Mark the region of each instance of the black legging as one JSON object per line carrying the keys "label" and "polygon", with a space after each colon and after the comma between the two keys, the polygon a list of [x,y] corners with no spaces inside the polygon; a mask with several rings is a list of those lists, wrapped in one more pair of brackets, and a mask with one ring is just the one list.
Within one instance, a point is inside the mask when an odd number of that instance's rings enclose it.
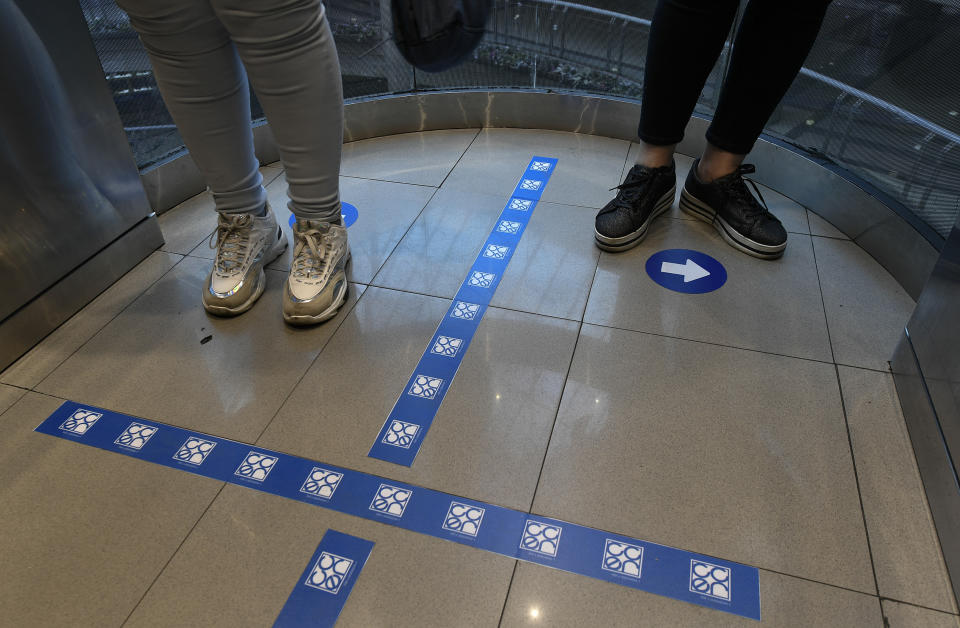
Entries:
{"label": "black legging", "polygon": [[[713,121],[706,134],[707,141],[722,149],[737,154],[748,153],[777,105],[794,79],[811,48],[821,25],[830,0],[750,0],[735,38],[731,62]],[[653,145],[669,145],[679,143],[706,80],[720,53],[736,13],[738,0],[660,0],[656,8],[650,33],[639,132],[640,140]]]}

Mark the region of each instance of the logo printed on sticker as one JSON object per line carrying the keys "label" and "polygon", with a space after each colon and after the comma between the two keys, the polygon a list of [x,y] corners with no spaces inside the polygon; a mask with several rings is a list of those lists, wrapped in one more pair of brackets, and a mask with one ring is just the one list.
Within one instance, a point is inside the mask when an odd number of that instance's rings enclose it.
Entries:
{"label": "logo printed on sticker", "polygon": [[478,533],[485,513],[485,509],[481,507],[452,501],[447,512],[442,528],[450,531],[462,533],[471,536],[476,537]]}
{"label": "logo printed on sticker", "polygon": [[536,191],[540,189],[543,182],[539,180],[531,179],[523,179],[521,183],[521,189],[525,190]]}
{"label": "logo printed on sticker", "polygon": [[528,211],[532,205],[533,201],[530,200],[513,198],[510,202],[509,209],[520,211]]}
{"label": "logo printed on sticker", "polygon": [[438,393],[444,381],[443,379],[417,374],[415,379],[408,393],[409,395],[426,399],[434,399]]}
{"label": "logo printed on sticker", "polygon": [[254,451],[250,451],[235,472],[235,475],[260,482],[264,481],[275,466],[278,460],[277,457],[268,455]]}
{"label": "logo printed on sticker", "polygon": [[353,560],[323,551],[318,559],[304,584],[310,587],[336,595],[339,591],[344,581],[348,575],[353,565]]}
{"label": "logo printed on sticker", "polygon": [[440,335],[437,339],[431,349],[431,353],[447,357],[455,357],[459,351],[463,344],[463,340],[459,338],[448,337]]}
{"label": "logo printed on sticker", "polygon": [[490,244],[485,249],[483,253],[483,257],[500,260],[505,259],[510,250],[510,247],[500,245]]}
{"label": "logo printed on sticker", "polygon": [[552,557],[557,555],[562,528],[555,525],[528,519],[525,524],[520,546],[522,548]]}
{"label": "logo printed on sticker", "polygon": [[409,449],[420,429],[418,425],[393,419],[385,435],[382,440],[384,444],[400,447],[405,449]]}
{"label": "logo printed on sticker", "polygon": [[411,490],[384,484],[381,483],[369,507],[370,510],[386,514],[397,517],[402,517],[412,495]]}
{"label": "logo printed on sticker", "polygon": [[489,288],[493,283],[496,278],[496,275],[492,273],[487,273],[480,271],[473,271],[468,280],[468,285],[475,287],[485,288]]}
{"label": "logo printed on sticker", "polygon": [[606,538],[602,567],[605,570],[637,578],[641,576],[643,553],[643,547]]}
{"label": "logo printed on sticker", "polygon": [[731,601],[731,574],[729,568],[701,561],[692,558],[690,572],[690,591],[726,601]]}
{"label": "logo printed on sticker", "polygon": [[461,301],[457,301],[450,315],[451,317],[466,320],[473,320],[478,314],[480,309],[480,305]]}
{"label": "logo printed on sticker", "polygon": [[324,499],[331,499],[337,489],[342,478],[343,474],[318,467],[314,467],[309,474],[301,487],[300,492],[315,496]]}
{"label": "logo printed on sticker", "polygon": [[499,223],[497,230],[498,232],[510,234],[517,234],[522,227],[521,223],[512,221],[508,221],[504,220]]}
{"label": "logo printed on sticker", "polygon": [[145,425],[133,422],[122,432],[114,442],[119,445],[133,449],[140,450],[158,430],[157,427]]}
{"label": "logo printed on sticker", "polygon": [[531,170],[542,172],[550,171],[550,162],[533,161],[530,167]]}
{"label": "logo printed on sticker", "polygon": [[59,427],[59,429],[79,435],[83,435],[102,417],[102,413],[98,413],[90,410],[82,409],[76,409]]}
{"label": "logo printed on sticker", "polygon": [[189,437],[172,457],[178,461],[198,466],[202,464],[217,444],[214,442],[195,437]]}

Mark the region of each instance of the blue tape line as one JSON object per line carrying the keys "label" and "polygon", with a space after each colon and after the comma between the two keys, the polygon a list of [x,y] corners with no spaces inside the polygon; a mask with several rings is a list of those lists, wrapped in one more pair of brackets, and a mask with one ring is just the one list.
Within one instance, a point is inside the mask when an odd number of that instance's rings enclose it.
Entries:
{"label": "blue tape line", "polygon": [[292,628],[304,626],[314,626],[321,628],[334,626],[360,573],[374,546],[373,542],[333,530],[327,530],[274,624],[275,628]]}
{"label": "blue tape line", "polygon": [[387,418],[367,456],[398,464],[411,466],[450,386],[457,373],[469,346],[521,239],[536,206],[557,164],[557,159],[534,156],[529,163],[440,324]]}
{"label": "blue tape line", "polygon": [[[359,216],[357,208],[351,204],[343,202],[341,204],[341,215],[343,226],[348,228],[355,223]],[[289,225],[292,229],[296,221],[296,215],[291,215],[288,221]]]}
{"label": "blue tape line", "polygon": [[38,432],[322,507],[510,557],[638,589],[749,618],[760,620],[759,571],[752,567],[575,524],[457,496],[147,420],[67,401],[36,428]]}

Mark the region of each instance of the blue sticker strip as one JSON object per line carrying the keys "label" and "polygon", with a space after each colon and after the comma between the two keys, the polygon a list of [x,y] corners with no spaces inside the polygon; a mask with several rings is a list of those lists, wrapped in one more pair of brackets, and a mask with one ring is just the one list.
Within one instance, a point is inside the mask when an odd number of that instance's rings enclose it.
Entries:
{"label": "blue sticker strip", "polygon": [[302,626],[325,628],[334,626],[359,575],[374,546],[373,542],[329,529],[324,535],[314,554],[290,595],[274,624],[274,628],[298,628]]}
{"label": "blue sticker strip", "polygon": [[756,568],[562,521],[453,495],[196,432],[68,401],[36,428],[38,432],[367,519],[510,557],[634,588],[753,619],[760,620],[759,572]]}
{"label": "blue sticker strip", "polygon": [[467,350],[505,272],[535,209],[557,164],[557,159],[535,156],[531,160],[461,286],[390,413],[367,456],[402,465],[411,466],[436,415],[458,371]]}

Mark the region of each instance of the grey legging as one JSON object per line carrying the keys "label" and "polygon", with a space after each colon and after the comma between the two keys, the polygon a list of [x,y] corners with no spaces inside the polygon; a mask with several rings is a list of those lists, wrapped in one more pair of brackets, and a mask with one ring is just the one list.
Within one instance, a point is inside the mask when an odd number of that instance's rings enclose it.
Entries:
{"label": "grey legging", "polygon": [[192,156],[212,190],[217,211],[229,214],[260,211],[267,199],[253,149],[247,76],[254,88],[276,139],[289,183],[290,210],[299,217],[324,220],[340,218],[339,175],[343,127],[342,90],[338,58],[323,6],[319,0],[116,0],[127,13],[148,52],[162,96]]}

